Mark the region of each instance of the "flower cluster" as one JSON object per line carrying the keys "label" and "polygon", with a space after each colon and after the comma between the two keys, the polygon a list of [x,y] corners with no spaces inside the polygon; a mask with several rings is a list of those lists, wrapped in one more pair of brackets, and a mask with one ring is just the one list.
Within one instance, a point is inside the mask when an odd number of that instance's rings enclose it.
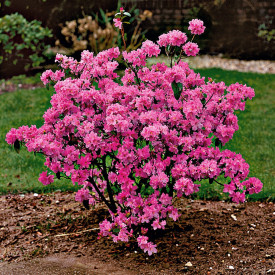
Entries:
{"label": "flower cluster", "polygon": [[197,44],[192,42],[190,42],[186,43],[183,47],[183,49],[186,55],[189,56],[196,56],[198,54],[199,50],[199,48]]}
{"label": "flower cluster", "polygon": [[189,24],[188,30],[190,30],[192,34],[199,35],[203,33],[205,29],[205,26],[203,25],[203,21],[198,19],[194,19],[190,21]]}
{"label": "flower cluster", "polygon": [[167,47],[168,45],[173,46],[180,46],[184,44],[187,40],[187,38],[186,34],[178,30],[174,30],[170,31],[166,34],[161,34],[163,35],[159,36],[159,39],[157,43],[161,46]]}
{"label": "flower cluster", "polygon": [[[138,246],[150,255],[157,252],[156,245],[150,241],[150,232],[165,228],[167,218],[177,220],[181,214],[173,204],[173,198],[191,195],[199,190],[201,180],[217,181],[218,176],[223,176],[228,179],[228,184],[224,184],[224,189],[235,202],[244,202],[246,193],[250,194],[259,192],[263,184],[256,178],[247,179],[249,166],[240,155],[227,150],[222,151],[217,145],[227,143],[238,128],[237,118],[233,111],[244,109],[246,100],[254,97],[254,91],[245,85],[237,84],[227,86],[222,82],[207,81],[188,67],[188,64],[180,60],[170,67],[158,62],[150,68],[146,67],[146,58],[160,55],[160,46],[173,46],[182,47],[186,40],[186,35],[178,31],[173,31],[159,38],[158,45],[150,41],[145,41],[140,49],[128,53],[123,51],[122,57],[128,67],[121,78],[115,72],[119,64],[116,60],[120,55],[119,48],[114,48],[101,52],[96,56],[87,51],[82,52],[80,61],[58,54],[56,60],[62,69],[56,73],[47,70],[41,78],[46,85],[50,81],[57,81],[54,86],[55,92],[51,99],[51,107],[44,114],[44,124],[41,128],[23,126],[17,129],[11,129],[5,140],[10,144],[23,143],[30,152],[40,152],[46,156],[45,165],[56,175],[70,177],[73,183],[83,187],[74,196],[77,201],[92,205],[102,201],[109,207],[110,219],[100,223],[100,236],[110,237],[116,242],[120,241],[127,242],[131,239],[136,239]],[[50,184],[53,180],[53,174],[48,174],[45,170],[38,179],[44,184]],[[184,48],[186,54],[193,55],[197,48],[188,42]],[[193,26],[202,26],[196,22],[190,25],[193,32],[200,32]],[[64,77],[64,69],[69,72],[70,77]]]}
{"label": "flower cluster", "polygon": [[[168,56],[172,56],[176,55],[177,49],[179,47],[180,51],[179,55],[181,56],[183,52],[188,56],[196,56],[199,52],[199,48],[198,44],[191,41],[191,42],[186,43],[187,39],[187,38],[186,34],[178,30],[172,30],[165,34],[160,35],[158,41],[157,40],[158,45],[162,47],[166,47],[166,53]],[[195,35],[199,35],[203,33],[205,29],[205,26],[203,26],[203,21],[197,19],[193,19],[193,20],[189,22],[189,28],[188,28],[194,36],[195,38]]]}

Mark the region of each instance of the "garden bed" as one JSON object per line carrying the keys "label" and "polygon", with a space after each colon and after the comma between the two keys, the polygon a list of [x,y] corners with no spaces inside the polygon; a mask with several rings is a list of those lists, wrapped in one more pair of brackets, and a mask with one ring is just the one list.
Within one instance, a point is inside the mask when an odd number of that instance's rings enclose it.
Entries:
{"label": "garden bed", "polygon": [[0,196],[0,264],[1,274],[32,274],[82,274],[178,274],[182,273],[191,274],[258,274],[275,273],[274,263],[275,239],[274,231],[275,209],[273,202],[250,202],[238,205],[224,202],[204,201],[183,199],[176,202],[180,208],[181,216],[178,222],[168,222],[167,228],[162,231],[156,231],[154,238],[158,248],[158,253],[150,257],[137,247],[135,242],[126,244],[115,243],[105,238],[98,240],[98,223],[109,215],[103,205],[93,210],[87,210],[74,200],[74,194],[69,192],[63,193],[57,192],[49,195],[33,194]]}

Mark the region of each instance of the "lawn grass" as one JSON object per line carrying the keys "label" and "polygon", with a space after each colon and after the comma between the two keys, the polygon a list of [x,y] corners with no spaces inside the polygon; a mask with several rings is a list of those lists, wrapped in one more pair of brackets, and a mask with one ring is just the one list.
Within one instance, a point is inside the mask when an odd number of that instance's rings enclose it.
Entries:
{"label": "lawn grass", "polygon": [[[206,77],[210,77],[217,81],[223,81],[227,84],[238,82],[253,87],[256,92],[256,96],[252,101],[248,101],[244,112],[238,112],[240,130],[236,132],[233,139],[224,147],[238,153],[241,153],[244,158],[250,165],[250,177],[258,177],[264,184],[264,188],[262,192],[255,195],[251,195],[251,199],[256,200],[275,200],[275,127],[274,123],[275,119],[275,75],[266,74],[246,73],[216,69],[201,69],[196,70]],[[0,95],[0,193],[4,194],[8,193],[25,192],[51,192],[55,190],[76,190],[78,186],[74,186],[68,181],[64,180],[58,181],[48,186],[44,186],[37,180],[39,175],[43,170],[44,157],[40,155],[35,156],[24,149],[22,149],[18,155],[5,141],[5,136],[9,129],[13,127],[17,128],[22,125],[30,125],[35,124],[40,127],[43,122],[42,115],[49,106],[49,101],[52,93],[43,88],[39,88],[34,90],[22,90],[15,92]],[[201,187],[201,191],[193,196],[194,198],[209,199],[226,199],[227,197],[222,192],[220,186],[214,184],[210,185],[205,181]]]}
{"label": "lawn grass", "polygon": [[34,125],[40,126],[44,123],[42,117],[45,111],[50,105],[49,103],[52,93],[43,88],[38,88],[34,90],[21,90],[16,92],[8,93],[0,95],[0,180],[0,194],[24,192],[35,192],[39,193],[46,192],[51,192],[55,190],[76,190],[76,187],[71,184],[68,180],[58,180],[53,184],[44,187],[38,180],[39,175],[44,169],[43,164],[45,160],[42,155],[38,154],[35,156],[24,148],[21,149],[19,154],[5,142],[5,135],[12,127],[16,128],[23,125]]}

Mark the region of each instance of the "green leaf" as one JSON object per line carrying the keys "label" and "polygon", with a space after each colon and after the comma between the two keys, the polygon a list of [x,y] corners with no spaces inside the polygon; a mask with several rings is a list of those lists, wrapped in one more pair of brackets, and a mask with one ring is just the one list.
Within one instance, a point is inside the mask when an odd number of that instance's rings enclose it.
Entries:
{"label": "green leaf", "polygon": [[122,13],[127,16],[131,17],[131,14],[127,12]]}
{"label": "green leaf", "polygon": [[16,48],[17,50],[21,50],[25,48],[25,46],[22,42],[22,44],[17,44]]}
{"label": "green leaf", "polygon": [[120,228],[114,228],[113,231],[115,233],[119,233],[120,232]]}
{"label": "green leaf", "polygon": [[10,7],[11,3],[11,1],[7,0],[4,2],[4,4],[5,6]]}
{"label": "green leaf", "polygon": [[107,18],[105,13],[100,7],[100,10],[99,10],[104,23],[106,24],[107,22]]}
{"label": "green leaf", "polygon": [[172,83],[172,87],[174,94],[174,95],[177,100],[179,99],[182,92],[183,86],[181,83],[176,83],[174,80]]}
{"label": "green leaf", "polygon": [[150,186],[145,190],[145,194],[148,195],[150,195],[154,193],[154,189]]}

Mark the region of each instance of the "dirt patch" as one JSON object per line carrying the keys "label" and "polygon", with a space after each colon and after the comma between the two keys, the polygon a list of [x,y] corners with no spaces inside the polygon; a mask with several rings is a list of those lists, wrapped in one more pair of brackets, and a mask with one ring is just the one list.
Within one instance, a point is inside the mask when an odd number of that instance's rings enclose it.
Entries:
{"label": "dirt patch", "polygon": [[75,201],[73,193],[55,193],[48,195],[41,195],[35,194],[4,196],[0,197],[0,274],[126,274],[267,274],[275,274],[275,235],[274,231],[275,213],[274,203],[259,203],[251,202],[240,205],[222,202],[194,201],[184,199],[178,202],[179,207],[182,214],[178,222],[169,222],[166,230],[156,232],[154,239],[158,246],[158,253],[150,257],[142,252],[133,241],[127,244],[120,243],[116,244],[106,239],[98,239],[98,223],[109,215],[103,205],[99,205],[96,209],[88,211]]}

